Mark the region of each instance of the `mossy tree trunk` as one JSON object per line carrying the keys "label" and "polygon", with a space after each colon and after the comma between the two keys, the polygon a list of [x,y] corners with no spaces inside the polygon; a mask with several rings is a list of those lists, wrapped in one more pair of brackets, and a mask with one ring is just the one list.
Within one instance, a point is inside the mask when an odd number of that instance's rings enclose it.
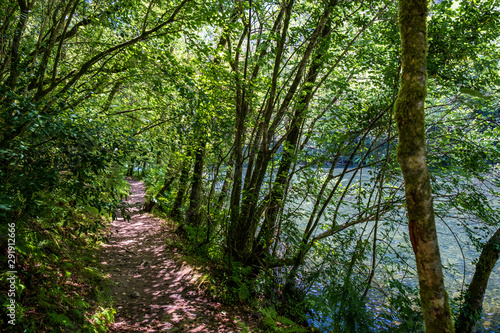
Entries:
{"label": "mossy tree trunk", "polygon": [[474,275],[465,296],[465,300],[461,307],[458,319],[455,325],[456,331],[458,333],[472,333],[478,319],[480,319],[481,315],[483,299],[490,275],[500,255],[500,229],[498,229],[492,237],[488,241],[484,247],[479,258]]}
{"label": "mossy tree trunk", "polygon": [[423,316],[425,321],[426,332],[434,332],[445,333],[454,331],[448,297],[444,285],[443,273],[436,230],[430,179],[425,156],[425,133],[424,104],[427,91],[426,87],[427,75],[426,63],[427,43],[427,0],[399,0],[399,20],[401,36],[402,54],[402,72],[401,85],[395,107],[395,116],[399,133],[399,144],[397,154],[405,182],[405,192],[409,223],[409,233],[416,260]]}
{"label": "mossy tree trunk", "polygon": [[142,165],[141,177],[145,177],[145,174],[147,163],[145,160]]}

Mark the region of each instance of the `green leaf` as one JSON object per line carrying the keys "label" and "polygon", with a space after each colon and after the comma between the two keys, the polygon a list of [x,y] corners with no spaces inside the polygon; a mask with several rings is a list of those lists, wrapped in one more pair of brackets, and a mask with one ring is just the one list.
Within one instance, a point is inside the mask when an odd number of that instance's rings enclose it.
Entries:
{"label": "green leaf", "polygon": [[468,88],[460,88],[460,92],[471,96],[483,99],[489,100],[493,98],[492,96],[486,96],[482,93],[476,90]]}

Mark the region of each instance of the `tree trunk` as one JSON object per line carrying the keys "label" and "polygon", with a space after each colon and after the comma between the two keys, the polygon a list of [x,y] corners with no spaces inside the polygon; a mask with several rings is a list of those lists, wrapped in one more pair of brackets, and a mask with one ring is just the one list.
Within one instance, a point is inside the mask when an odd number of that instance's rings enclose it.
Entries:
{"label": "tree trunk", "polygon": [[180,177],[179,186],[174,205],[171,211],[170,216],[175,219],[180,220],[183,218],[181,213],[181,209],[184,199],[185,192],[186,192],[189,180],[189,173],[191,168],[190,151],[188,151]]}
{"label": "tree trunk", "polygon": [[[162,196],[163,196],[166,191],[169,191],[172,185],[176,178],[175,174],[168,177],[166,177],[164,183],[163,187],[160,190],[155,196],[155,199],[157,199]],[[145,202],[144,208],[144,212],[151,212],[155,205],[157,200],[156,201],[151,198]]]}
{"label": "tree trunk", "polygon": [[[246,104],[241,93],[237,90],[235,129],[235,138],[233,148],[234,167],[233,174],[233,181],[230,202],[230,216],[231,226],[238,224],[240,216],[240,208],[241,192],[243,169],[243,148],[245,133]],[[230,231],[228,236],[227,243],[228,244],[227,249],[231,257],[236,247],[236,243],[235,232]]]}
{"label": "tree trunk", "polygon": [[461,307],[459,316],[456,322],[455,327],[457,333],[472,333],[476,323],[481,316],[483,299],[490,275],[495,265],[499,258],[500,252],[500,228],[495,233],[489,240],[484,247],[479,258],[474,275],[465,296],[465,300]]}
{"label": "tree trunk", "polygon": [[239,219],[235,224],[231,221],[230,233],[234,240],[233,250],[235,251],[235,258],[239,261],[247,263],[248,259],[250,259],[254,238],[260,217],[255,214],[259,200],[259,195],[271,155],[270,151],[262,149],[259,153],[256,164],[248,190],[244,192]]}
{"label": "tree trunk", "polygon": [[[291,129],[283,145],[283,152],[282,157],[279,163],[278,171],[269,196],[269,201],[267,213],[265,215],[265,220],[257,238],[257,245],[254,251],[257,257],[262,258],[271,244],[271,237],[274,232],[277,218],[283,207],[284,195],[290,176],[290,168],[294,161],[297,155],[298,141],[302,124],[304,123],[310,99],[312,98],[314,84],[324,61],[322,58],[328,48],[329,44],[326,40],[320,40],[325,45],[321,45],[316,53],[306,76],[307,79],[303,91],[303,96],[298,105],[291,123]],[[323,28],[321,35],[323,39],[330,33],[331,27],[331,23],[329,19]]]}
{"label": "tree trunk", "polygon": [[226,171],[226,175],[218,198],[217,206],[216,206],[219,211],[223,209],[225,203],[227,198],[231,183],[233,180],[233,163],[232,160],[229,164],[229,166]]}
{"label": "tree trunk", "polygon": [[190,198],[190,204],[189,208],[187,212],[187,217],[188,223],[195,226],[199,225],[201,219],[200,212],[200,206],[202,187],[205,150],[206,142],[202,141],[195,154],[195,158],[194,169],[192,179],[192,184]]}
{"label": "tree trunk", "polygon": [[[274,149],[271,149],[272,141],[278,123],[284,116],[286,110],[297,92],[298,86],[302,80],[305,68],[321,34],[336,1],[332,0],[326,4],[325,10],[308,42],[306,49],[303,55],[294,78],[279,108],[275,107],[277,103],[276,96],[280,66],[284,52],[284,46],[287,37],[292,8],[294,4],[293,0],[285,4],[285,16],[281,33],[277,45],[271,85],[269,89],[269,95],[265,104],[261,125],[262,131],[260,147],[249,185],[245,184],[245,192],[243,196],[239,218],[235,219],[231,218],[231,223],[229,234],[233,241],[231,249],[235,252],[235,259],[247,262],[251,255],[256,232],[260,218],[255,213],[258,207],[260,190]],[[272,121],[273,112],[275,116]]]}
{"label": "tree trunk", "polygon": [[130,166],[127,171],[127,177],[132,177],[133,175],[134,167],[134,163],[131,163]]}
{"label": "tree trunk", "polygon": [[399,18],[402,48],[402,72],[401,85],[395,108],[395,117],[399,132],[399,142],[397,154],[405,182],[405,193],[409,224],[409,233],[416,260],[423,314],[425,322],[426,332],[446,333],[454,331],[448,297],[444,285],[442,267],[435,224],[430,179],[425,157],[425,133],[424,104],[427,91],[426,86],[427,77],[426,64],[427,40],[427,0],[399,0]]}

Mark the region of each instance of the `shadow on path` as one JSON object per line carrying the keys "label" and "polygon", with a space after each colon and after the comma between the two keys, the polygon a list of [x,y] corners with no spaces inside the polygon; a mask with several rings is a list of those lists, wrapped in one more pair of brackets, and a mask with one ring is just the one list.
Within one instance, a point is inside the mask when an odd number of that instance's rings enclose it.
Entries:
{"label": "shadow on path", "polygon": [[120,218],[114,221],[111,226],[112,235],[108,238],[110,242],[105,245],[101,255],[101,261],[113,282],[112,289],[116,311],[115,322],[110,328],[110,332],[241,332],[238,322],[244,321],[234,311],[225,309],[220,303],[205,298],[195,284],[196,274],[173,250],[166,247],[165,240],[170,232],[164,221],[149,214],[143,214],[138,207],[144,202],[145,185],[141,182],[130,180],[131,194],[126,202],[137,206],[131,209],[131,221]]}

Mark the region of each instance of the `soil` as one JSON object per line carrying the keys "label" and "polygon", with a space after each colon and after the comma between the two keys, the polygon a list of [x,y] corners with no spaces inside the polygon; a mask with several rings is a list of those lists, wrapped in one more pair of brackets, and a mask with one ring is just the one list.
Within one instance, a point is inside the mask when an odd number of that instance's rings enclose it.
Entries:
{"label": "soil", "polygon": [[242,331],[242,323],[251,328],[256,326],[252,321],[250,313],[236,307],[227,307],[205,295],[199,287],[199,274],[183,260],[175,247],[167,245],[166,239],[173,235],[173,226],[163,220],[141,211],[146,188],[142,182],[129,179],[131,186],[131,193],[127,202],[135,207],[130,209],[130,222],[123,218],[117,218],[111,225],[111,234],[101,254],[101,262],[112,281],[112,291],[116,312],[115,321],[110,327],[110,332],[238,332]]}

